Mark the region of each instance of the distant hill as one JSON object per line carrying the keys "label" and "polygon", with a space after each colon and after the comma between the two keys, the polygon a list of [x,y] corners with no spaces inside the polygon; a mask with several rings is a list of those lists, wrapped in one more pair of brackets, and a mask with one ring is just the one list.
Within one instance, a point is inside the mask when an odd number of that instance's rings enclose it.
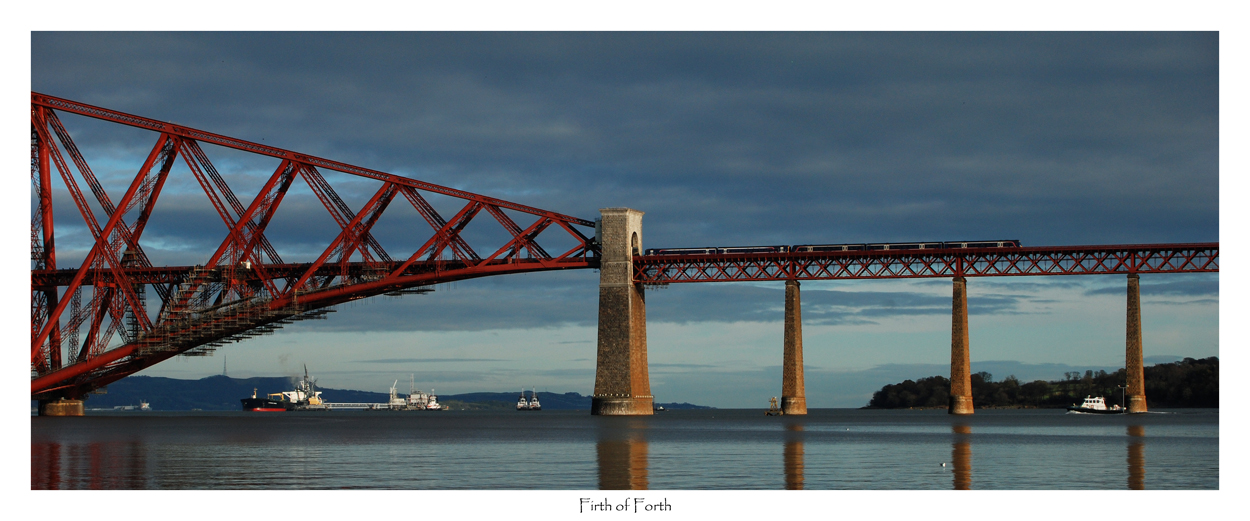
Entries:
{"label": "distant hill", "polygon": [[[240,410],[242,398],[250,397],[255,389],[257,396],[291,390],[295,381],[289,377],[261,377],[238,379],[218,375],[195,380],[189,380],[144,376],[131,376],[108,385],[106,394],[90,395],[85,404],[87,408],[112,408],[116,406],[137,405],[140,400],[148,402],[153,410],[161,411],[198,410],[211,411]],[[519,392],[476,392],[456,395],[439,395],[439,401],[453,410],[510,410],[515,408]],[[549,410],[589,410],[591,398],[574,392],[562,393],[539,392],[538,396],[543,408]],[[390,398],[388,393],[335,389],[318,387],[327,402],[385,403]],[[667,409],[708,409],[712,408],[684,403],[660,403]]]}

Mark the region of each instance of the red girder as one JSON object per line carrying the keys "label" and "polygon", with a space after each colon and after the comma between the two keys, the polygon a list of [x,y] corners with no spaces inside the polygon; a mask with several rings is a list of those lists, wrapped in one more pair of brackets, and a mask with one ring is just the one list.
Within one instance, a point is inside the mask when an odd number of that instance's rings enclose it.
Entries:
{"label": "red girder", "polygon": [[900,278],[1061,275],[1218,272],[1219,243],[1185,243],[1178,244],[952,249],[885,251],[809,252],[696,255],[661,255],[634,257],[635,282],[647,284],[710,282]]}
{"label": "red girder", "polygon": [[[38,204],[31,219],[32,289],[32,398],[76,397],[170,357],[204,350],[300,319],[318,316],[328,306],[387,292],[490,275],[547,270],[597,268],[597,247],[575,227],[593,227],[594,222],[507,201],[31,92],[31,177]],[[179,155],[226,227],[224,238],[199,266],[152,266],[139,244],[171,168]],[[123,196],[114,204],[53,110],[90,117],[158,132],[157,142]],[[265,234],[296,176],[303,178],[339,227],[334,240],[310,263],[284,263]],[[53,237],[51,170],[56,168],[94,242],[80,267],[58,270]],[[281,163],[248,205],[239,200],[199,144],[208,143],[280,159]],[[394,261],[372,234],[373,227],[399,193],[411,203],[428,225],[429,239],[402,262]],[[493,216],[510,238],[503,245],[487,244],[497,254],[483,260],[460,233],[484,209]],[[317,168],[323,168],[382,182],[372,198],[358,210],[348,206]],[[538,236],[555,223],[577,244],[554,260],[537,242]],[[464,207],[446,222],[419,192],[424,191],[463,200]],[[148,316],[145,286],[155,285],[161,305],[154,319]],[[79,186],[85,181],[106,217],[101,225]],[[533,216],[533,223],[523,228],[503,213],[505,209]],[[69,365],[61,367],[61,335],[70,337]],[[92,287],[90,304],[80,305],[82,287]],[[74,167],[66,162],[52,135],[56,135]],[[107,345],[119,329],[123,338],[121,345]],[[140,208],[134,223],[127,223],[124,215]],[[78,350],[78,338],[84,329],[88,336]],[[441,258],[448,248],[455,260]],[[356,252],[362,262],[351,261]]]}
{"label": "red girder", "polygon": [[[437,230],[441,230],[448,224],[435,209],[415,190],[410,187],[403,187],[402,192],[412,205],[423,217],[431,227]],[[456,257],[467,262],[471,259],[476,261],[481,259],[460,236],[455,235],[450,245]]]}
{"label": "red girder", "polygon": [[31,99],[32,105],[45,107],[145,129],[167,133],[252,153],[304,163],[341,172],[393,183],[418,189],[505,208],[539,216],[545,216],[593,228],[594,222],[476,194],[339,162],[206,132],[186,127],[32,92]]}
{"label": "red girder", "polygon": [[[354,218],[355,214],[314,166],[304,164],[300,171],[303,177],[341,229],[345,228],[348,222]],[[359,248],[357,244],[351,244],[351,248],[345,249],[346,256],[350,258],[350,252],[358,248],[366,262],[372,260],[370,249],[382,260],[389,262],[391,259],[372,235],[366,232],[359,240],[369,248]],[[389,203],[392,194],[386,196],[386,203],[382,207]],[[375,215],[371,220],[377,220]],[[379,210],[377,215],[381,215]]]}

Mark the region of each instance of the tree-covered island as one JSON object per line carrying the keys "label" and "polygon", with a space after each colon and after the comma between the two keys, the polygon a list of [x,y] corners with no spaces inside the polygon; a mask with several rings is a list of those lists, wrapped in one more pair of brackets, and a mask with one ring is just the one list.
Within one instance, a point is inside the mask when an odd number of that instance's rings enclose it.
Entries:
{"label": "tree-covered island", "polygon": [[[971,375],[973,402],[977,408],[1061,408],[1080,402],[1087,396],[1105,396],[1109,405],[1121,403],[1121,388],[1125,381],[1125,371],[1121,369],[1111,374],[1105,371],[1067,372],[1063,380],[1022,382],[1013,375],[996,382],[990,373],[981,372]],[[1162,408],[1219,408],[1218,357],[1202,359],[1186,358],[1180,361],[1145,367],[1145,390],[1148,406]],[[874,394],[866,408],[892,409],[901,408],[944,408],[948,406],[950,382],[946,377],[934,376],[914,381],[910,380],[885,386]]]}

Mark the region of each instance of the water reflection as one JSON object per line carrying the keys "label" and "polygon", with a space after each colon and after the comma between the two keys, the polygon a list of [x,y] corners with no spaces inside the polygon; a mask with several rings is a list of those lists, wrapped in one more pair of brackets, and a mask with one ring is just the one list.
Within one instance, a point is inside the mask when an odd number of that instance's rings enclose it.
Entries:
{"label": "water reflection", "polygon": [[1127,426],[1127,434],[1129,438],[1127,453],[1128,477],[1128,489],[1133,490],[1145,490],[1145,458],[1144,454],[1145,438],[1144,426],[1138,425]]}
{"label": "water reflection", "polygon": [[60,489],[60,461],[61,445],[57,443],[32,443],[31,452],[32,456],[31,473],[31,486],[32,490]]}
{"label": "water reflection", "polygon": [[952,425],[953,438],[952,447],[953,483],[955,490],[971,490],[972,476],[972,456],[970,443],[971,439],[971,425]]}
{"label": "water reflection", "polygon": [[44,443],[31,443],[31,490],[61,489],[141,489],[147,486],[146,479],[147,467],[143,444],[132,442],[97,442],[81,444]]}
{"label": "water reflection", "polygon": [[786,425],[787,432],[784,450],[785,489],[790,490],[802,490],[804,482],[804,447],[802,433],[804,429],[803,424],[796,423]]}
{"label": "water reflection", "polygon": [[599,490],[648,490],[648,447],[646,436],[647,423],[645,419],[628,418],[622,428],[616,429],[602,428],[596,446],[599,475]]}

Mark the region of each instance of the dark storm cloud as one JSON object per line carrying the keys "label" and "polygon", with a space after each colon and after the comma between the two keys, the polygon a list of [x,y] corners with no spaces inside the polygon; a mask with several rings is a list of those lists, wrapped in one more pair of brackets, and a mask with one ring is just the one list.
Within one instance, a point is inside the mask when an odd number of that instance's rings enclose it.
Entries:
{"label": "dark storm cloud", "polygon": [[785,243],[1005,237],[1041,244],[1214,240],[1217,235],[1218,45],[1213,33],[37,33],[32,36],[32,85],[35,90],[390,171],[587,217],[601,207],[626,205],[647,211],[648,242],[653,245]]}
{"label": "dark storm cloud", "polygon": [[[1208,33],[104,33],[40,32],[32,33],[32,90],[593,219],[600,207],[627,206],[645,211],[644,247],[1006,238],[1034,245],[1212,241],[1218,239],[1218,34]],[[594,325],[597,276],[581,272],[477,280],[426,296],[393,299],[312,327],[357,330],[468,330]],[[224,237],[225,226],[182,164],[176,167],[142,242],[156,264],[202,264]],[[739,285],[710,285],[648,293],[648,319],[661,322],[780,321],[782,290]],[[951,298],[918,293],[804,291],[804,319],[813,324],[865,323],[893,315],[948,314]],[[116,201],[155,141],[152,134],[65,114],[62,118]],[[297,180],[266,234],[287,261],[310,261],[340,231],[319,200]],[[429,227],[406,202],[395,201],[373,231],[393,257],[406,257],[428,237]],[[245,205],[273,170],[277,161],[204,146]],[[1044,284],[1074,284],[1061,279],[994,287],[999,293],[971,300],[973,314],[1013,313]],[[326,171],[326,177],[354,210],[364,204],[378,184]],[[483,215],[464,232],[481,254],[494,252],[504,231]],[[59,227],[65,263],[85,254],[90,234],[70,224]],[[1143,287],[1143,294],[1217,294],[1210,284]],[[446,218],[464,202],[430,195],[430,201]],[[550,251],[570,247],[549,231],[539,241]],[[57,193],[58,216],[74,216],[64,191]]]}

